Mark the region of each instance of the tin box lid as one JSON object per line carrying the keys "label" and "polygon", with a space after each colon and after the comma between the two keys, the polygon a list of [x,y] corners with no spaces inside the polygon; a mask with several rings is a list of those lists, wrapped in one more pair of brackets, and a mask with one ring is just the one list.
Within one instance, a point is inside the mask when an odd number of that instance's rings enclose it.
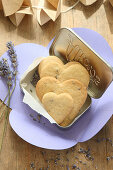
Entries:
{"label": "tin box lid", "polygon": [[100,98],[106,90],[112,81],[113,77],[113,71],[111,66],[100,56],[81,38],[73,31],[71,29],[65,28],[61,28],[55,37],[55,38],[50,48],[50,55],[54,55],[62,59],[65,63],[71,61],[75,61],[79,62],[86,68],[89,73],[90,77],[90,82],[88,88],[88,93],[91,97],[96,98]]}

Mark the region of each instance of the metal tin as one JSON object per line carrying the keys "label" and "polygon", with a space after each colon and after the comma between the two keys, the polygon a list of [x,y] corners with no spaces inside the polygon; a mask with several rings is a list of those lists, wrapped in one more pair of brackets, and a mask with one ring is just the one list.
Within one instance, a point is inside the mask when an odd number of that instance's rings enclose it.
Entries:
{"label": "metal tin", "polygon": [[[54,55],[60,58],[65,63],[71,61],[75,61],[79,62],[88,70],[90,77],[90,82],[88,88],[88,97],[85,103],[81,109],[78,115],[70,125],[66,127],[62,127],[65,128],[69,127],[90,107],[91,103],[91,97],[96,98],[100,98],[106,90],[112,81],[113,79],[113,68],[100,56],[81,38],[71,29],[67,28],[63,28],[59,30],[59,31],[55,37],[55,38],[51,46],[49,51],[50,55]],[[60,127],[62,126],[57,125]]]}

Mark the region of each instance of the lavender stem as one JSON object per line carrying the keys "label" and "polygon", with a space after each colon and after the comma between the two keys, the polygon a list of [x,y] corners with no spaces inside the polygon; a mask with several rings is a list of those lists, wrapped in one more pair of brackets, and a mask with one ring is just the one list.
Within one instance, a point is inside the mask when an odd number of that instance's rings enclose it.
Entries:
{"label": "lavender stem", "polygon": [[[1,153],[3,142],[3,141],[7,127],[7,123],[8,119],[7,120],[8,116],[9,110],[7,109],[5,116],[5,120],[4,125],[2,137],[0,145],[0,153]],[[8,107],[9,109],[10,103],[10,86],[8,89],[9,95],[8,103]]]}
{"label": "lavender stem", "polygon": [[[11,98],[12,95],[15,89],[16,85],[16,75],[15,78],[15,84],[10,94],[9,98]],[[7,106],[6,104],[5,107],[1,115],[0,116],[0,121],[1,121],[5,110]],[[8,93],[9,95],[9,92]],[[9,100],[8,99],[8,101],[9,101]],[[8,105],[8,102],[7,103]],[[1,105],[0,104],[0,106],[1,106]]]}
{"label": "lavender stem", "polygon": [[8,92],[6,96],[2,102],[1,102],[0,107],[1,109],[2,105],[5,101],[8,96],[9,92]]}

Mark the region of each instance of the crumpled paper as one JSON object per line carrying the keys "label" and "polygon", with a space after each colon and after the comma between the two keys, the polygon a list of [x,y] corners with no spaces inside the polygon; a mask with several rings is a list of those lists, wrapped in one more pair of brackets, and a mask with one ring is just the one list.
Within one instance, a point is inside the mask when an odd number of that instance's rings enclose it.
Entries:
{"label": "crumpled paper", "polygon": [[[75,5],[72,5],[72,7],[69,7],[65,6],[65,1],[67,0],[62,1],[64,0],[39,0],[37,8],[37,19],[39,23],[41,26],[48,22],[50,20],[51,20],[55,21],[59,15],[63,12],[63,13],[66,12],[67,12],[73,8],[80,2],[86,6],[91,5],[97,1],[98,0],[79,0],[75,1]],[[62,10],[65,9],[67,10]]]}
{"label": "crumpled paper", "polygon": [[3,8],[2,5],[2,1],[0,0],[0,10],[4,9]]}
{"label": "crumpled paper", "polygon": [[59,0],[47,0],[48,2],[56,8],[58,7],[58,4]]}
{"label": "crumpled paper", "polygon": [[56,8],[46,0],[40,0],[37,7],[37,19],[40,25],[44,25],[46,23],[50,20],[51,20],[55,21],[60,14],[61,12],[61,0],[59,0],[57,8]]}
{"label": "crumpled paper", "polygon": [[21,78],[20,82],[20,86],[22,89],[24,93],[24,95],[23,102],[28,105],[34,110],[42,115],[46,118],[52,123],[56,123],[54,119],[50,116],[44,108],[42,104],[38,98],[36,94],[36,90],[34,86],[31,84],[30,79],[31,81],[34,74],[37,69],[37,67],[41,61],[41,60],[45,58],[43,57],[41,57],[34,60],[34,61],[28,68]]}
{"label": "crumpled paper", "polygon": [[[38,9],[36,10],[37,14],[37,19],[39,23],[41,26],[48,22],[50,20],[51,20],[55,21],[62,12],[67,12],[73,8],[80,2],[86,6],[91,5],[98,0],[79,0],[75,1],[75,4],[70,7],[67,7],[67,5],[65,5],[66,0],[38,0],[36,1],[37,5],[32,6],[31,1],[32,0],[0,0],[0,9],[3,9],[5,17],[6,16],[8,16],[12,23],[16,26],[18,26],[19,25],[26,14],[31,15],[33,15],[33,8]],[[110,0],[111,3],[111,5],[113,0]],[[65,9],[67,10],[62,10]]]}
{"label": "crumpled paper", "polygon": [[113,6],[113,0],[109,0],[112,6]]}
{"label": "crumpled paper", "polygon": [[26,14],[31,15],[33,15],[32,5],[31,4],[31,0],[1,0],[2,6],[4,13],[5,16],[8,16],[12,23],[16,26],[18,26]]}

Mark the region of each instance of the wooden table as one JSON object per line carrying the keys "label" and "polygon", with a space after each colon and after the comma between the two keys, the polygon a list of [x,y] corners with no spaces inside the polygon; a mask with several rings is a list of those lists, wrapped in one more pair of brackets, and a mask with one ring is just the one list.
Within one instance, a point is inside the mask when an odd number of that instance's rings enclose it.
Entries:
{"label": "wooden table", "polygon": [[[96,170],[94,169],[103,170],[113,170],[113,159],[108,161],[107,162],[106,157],[113,156],[113,148],[110,143],[109,138],[113,140],[113,116],[103,129],[93,138],[86,142],[77,144],[76,146],[67,150],[57,151],[48,150],[39,148],[31,145],[19,138],[11,128],[9,124],[8,125],[6,136],[5,136],[1,155],[0,156],[0,170],[37,170],[41,168],[43,169],[47,168],[51,170],[64,169],[68,169],[68,165],[71,170],[74,163],[83,170]],[[36,12],[33,17],[27,16],[26,15],[19,27],[17,28],[10,22],[8,18],[4,17],[3,12],[0,12],[0,56],[7,50],[5,45],[7,41],[11,40],[16,45],[22,43],[35,43],[45,45],[46,47],[49,42],[55,35],[59,28],[64,27],[84,27],[92,29],[96,31],[102,35],[108,41],[109,45],[113,48],[113,8],[110,4],[108,0],[104,1],[102,0],[98,0],[96,3],[90,6],[86,7],[80,3],[72,10],[59,16],[55,23],[51,21],[41,27],[36,20]],[[89,147],[94,158],[93,162],[92,160],[87,160],[84,154],[77,153],[80,148],[88,149]],[[98,138],[105,138],[105,140],[100,142],[96,142]],[[0,130],[3,126],[3,122],[0,122]],[[77,155],[79,159],[75,158]],[[61,160],[57,160],[58,157]],[[86,165],[82,164],[86,162]],[[1,129],[0,134],[1,136]]]}

